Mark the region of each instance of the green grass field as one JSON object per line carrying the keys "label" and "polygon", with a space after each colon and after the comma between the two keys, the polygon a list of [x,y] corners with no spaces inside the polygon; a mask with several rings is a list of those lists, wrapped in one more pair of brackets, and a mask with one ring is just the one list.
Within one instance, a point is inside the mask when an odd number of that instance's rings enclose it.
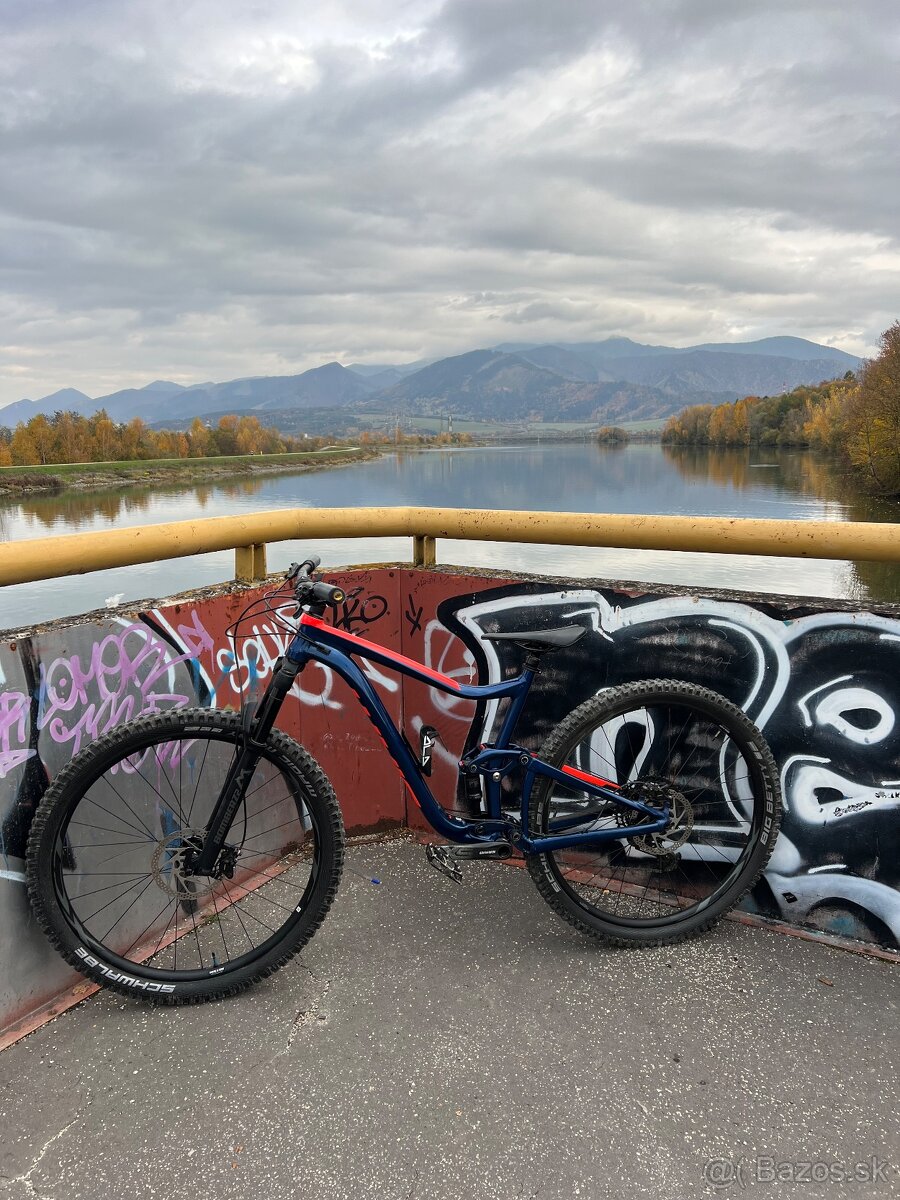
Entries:
{"label": "green grass field", "polygon": [[360,447],[339,447],[307,452],[186,458],[129,460],[112,462],[83,462],[79,463],[0,467],[0,479],[23,474],[57,476],[61,478],[87,474],[112,474],[163,469],[189,469],[207,467],[242,466],[248,463],[260,467],[269,466],[316,464],[328,460],[359,453]]}

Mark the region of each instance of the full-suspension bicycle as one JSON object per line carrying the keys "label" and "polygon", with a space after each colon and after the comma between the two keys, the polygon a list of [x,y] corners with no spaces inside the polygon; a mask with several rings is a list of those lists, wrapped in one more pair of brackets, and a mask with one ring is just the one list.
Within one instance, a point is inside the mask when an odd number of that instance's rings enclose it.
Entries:
{"label": "full-suspension bicycle", "polygon": [[[348,683],[380,735],[414,800],[444,843],[427,845],[428,861],[455,880],[464,861],[522,857],[543,899],[580,931],[619,945],[651,946],[699,933],[739,903],[759,877],[772,850],[780,819],[780,794],[774,760],[760,733],[739,708],[705,688],[677,681],[651,680],[602,690],[565,717],[537,751],[514,743],[515,730],[544,655],[575,645],[585,631],[581,625],[481,634],[486,640],[513,642],[521,656],[521,672],[500,682],[467,685],[326,622],[326,612],[344,600],[342,588],[315,578],[318,558],[293,567],[287,578],[295,611],[290,640],[260,701],[235,712],[186,707],[146,715],[116,728],[87,747],[58,774],[35,814],[28,845],[26,884],[37,919],[61,954],[84,974],[120,991],[170,1003],[196,1002],[235,993],[277,969],[301,949],[323,921],[338,888],[344,856],[344,831],[338,802],[328,778],[306,749],[275,727],[279,710],[309,663],[325,664]],[[459,816],[442,808],[429,786],[435,731],[424,728],[415,747],[395,724],[360,661],[392,670],[459,698],[497,704],[499,731],[494,741],[471,748],[459,761],[462,787],[472,810]]]}

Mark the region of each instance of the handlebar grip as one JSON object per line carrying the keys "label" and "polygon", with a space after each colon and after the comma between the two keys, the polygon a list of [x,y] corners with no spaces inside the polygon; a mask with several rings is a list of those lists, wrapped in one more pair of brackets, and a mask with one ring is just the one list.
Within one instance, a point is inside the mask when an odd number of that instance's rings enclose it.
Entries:
{"label": "handlebar grip", "polygon": [[342,588],[322,582],[313,583],[307,595],[315,602],[332,605],[340,604],[345,598],[345,594]]}

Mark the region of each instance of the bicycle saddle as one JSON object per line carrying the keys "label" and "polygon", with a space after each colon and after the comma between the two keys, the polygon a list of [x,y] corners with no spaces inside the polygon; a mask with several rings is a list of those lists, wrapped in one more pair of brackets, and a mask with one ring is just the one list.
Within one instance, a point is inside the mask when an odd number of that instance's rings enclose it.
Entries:
{"label": "bicycle saddle", "polygon": [[498,633],[481,633],[482,639],[489,641],[510,641],[523,649],[532,653],[545,652],[572,646],[587,632],[584,626],[571,625],[552,629]]}

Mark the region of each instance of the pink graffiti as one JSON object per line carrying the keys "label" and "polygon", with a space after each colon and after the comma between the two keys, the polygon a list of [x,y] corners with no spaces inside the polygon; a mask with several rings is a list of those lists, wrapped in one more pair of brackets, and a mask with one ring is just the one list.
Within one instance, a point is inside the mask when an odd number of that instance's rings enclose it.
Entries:
{"label": "pink graffiti", "polygon": [[28,732],[29,698],[21,692],[17,691],[0,692],[0,778],[5,778],[8,773],[35,755],[35,750],[27,748]]}
{"label": "pink graffiti", "polygon": [[185,629],[190,649],[179,655],[172,655],[170,648],[141,623],[135,623],[108,635],[92,645],[85,661],[80,654],[59,657],[41,670],[41,708],[38,719],[38,730],[46,729],[53,742],[71,745],[73,755],[79,751],[83,743],[94,739],[120,723],[142,714],[191,704],[192,696],[170,690],[174,682],[173,667],[193,657],[198,638],[202,645],[212,641],[194,613],[194,626]]}
{"label": "pink graffiti", "polygon": [[184,658],[199,658],[201,651],[213,651],[215,647],[214,639],[203,624],[198,611],[194,609],[191,615],[192,619],[189,625],[179,624],[174,628],[185,652],[180,661]]}

